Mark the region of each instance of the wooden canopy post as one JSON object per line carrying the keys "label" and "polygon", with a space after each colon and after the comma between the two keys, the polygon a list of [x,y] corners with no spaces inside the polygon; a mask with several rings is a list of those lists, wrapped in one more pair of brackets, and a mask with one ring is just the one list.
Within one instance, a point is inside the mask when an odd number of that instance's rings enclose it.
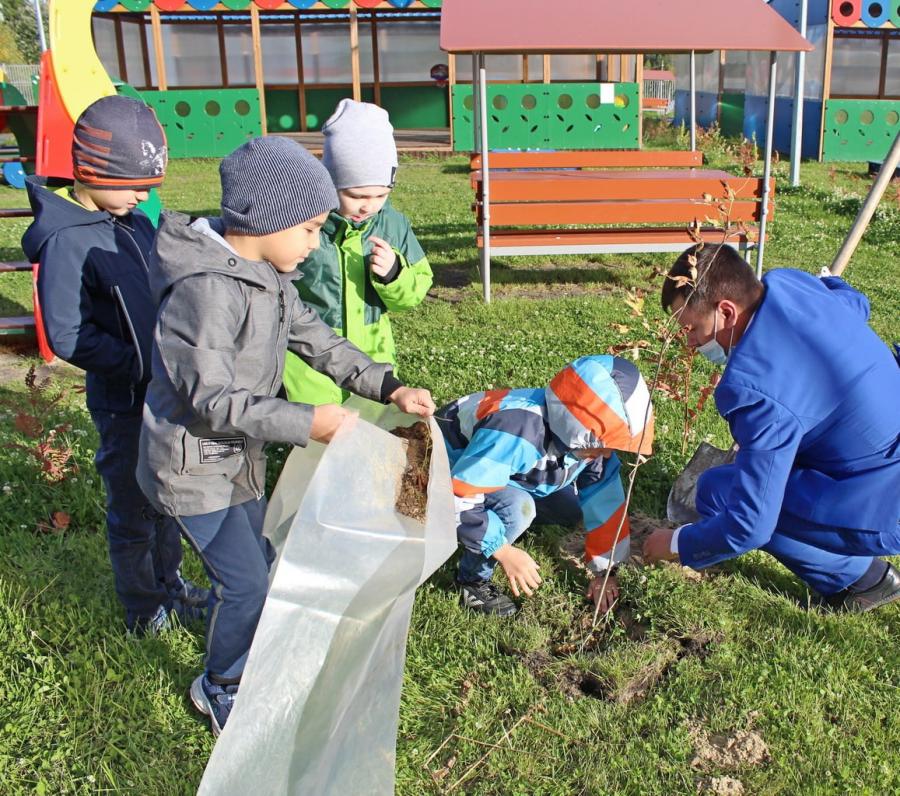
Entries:
{"label": "wooden canopy post", "polygon": [[114,20],[115,37],[119,72],[119,77],[123,82],[128,83],[127,66],[125,55],[121,17],[117,15]]}
{"label": "wooden canopy post", "polygon": [[250,4],[252,44],[253,50],[255,81],[259,97],[261,128],[261,135],[267,135],[267,122],[262,54],[261,49],[261,35],[258,5]]}
{"label": "wooden canopy post", "polygon": [[294,23],[295,31],[296,53],[298,81],[298,100],[299,128],[301,132],[307,132],[308,127],[307,122],[307,107],[305,91],[305,81],[303,63],[303,58],[301,22],[301,18],[299,12],[295,16]]}
{"label": "wooden canopy post", "polygon": [[825,56],[822,95],[822,107],[818,154],[818,161],[822,161],[824,153],[824,139],[826,120],[826,104],[830,97],[832,77],[834,38],[834,30],[835,26],[831,11],[831,3],[829,3],[825,46]]}
{"label": "wooden canopy post", "polygon": [[140,32],[141,52],[144,76],[144,88],[149,90],[152,85],[152,79],[146,33],[146,24],[142,15],[140,22]]}
{"label": "wooden canopy post", "polygon": [[548,84],[551,82],[551,56],[548,54],[543,54],[543,83]]}
{"label": "wooden canopy post", "polygon": [[164,91],[168,90],[161,24],[159,9],[155,4],[150,4],[150,11],[154,51],[157,69],[157,87],[159,91]]}
{"label": "wooden canopy post", "polygon": [[377,17],[377,11],[372,8],[371,15],[371,39],[373,66],[373,91],[375,104],[381,106],[381,95],[380,64],[378,42]]}
{"label": "wooden canopy post", "polygon": [[221,16],[217,14],[216,21],[217,33],[222,83],[222,86],[226,88],[229,86],[229,82],[225,42],[224,24]]}
{"label": "wooden canopy post", "polygon": [[351,63],[352,83],[352,96],[355,101],[362,102],[359,44],[359,37],[357,8],[354,3],[350,8],[349,16],[350,32]]}

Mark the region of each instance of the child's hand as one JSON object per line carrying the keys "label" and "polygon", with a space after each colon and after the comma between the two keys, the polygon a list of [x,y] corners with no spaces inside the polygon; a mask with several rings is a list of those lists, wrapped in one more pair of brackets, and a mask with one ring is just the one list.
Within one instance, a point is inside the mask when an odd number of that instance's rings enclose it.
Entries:
{"label": "child's hand", "polygon": [[[616,577],[611,574],[607,580],[605,572],[595,576],[589,584],[586,590],[585,597],[599,607],[599,612],[603,614],[610,610],[619,595],[619,586]],[[606,590],[602,591],[604,580],[606,580]]]}
{"label": "child's hand", "polygon": [[315,407],[309,438],[327,444],[332,438],[345,419],[356,414],[336,404],[326,404]]}
{"label": "child's hand", "polygon": [[389,275],[394,267],[397,257],[389,243],[375,236],[370,236],[369,241],[374,245],[369,256],[369,265],[372,272],[378,276],[383,278]]}
{"label": "child's hand", "polygon": [[433,415],[436,407],[428,390],[420,388],[399,387],[390,395],[390,399],[398,408],[407,413],[419,415],[423,417],[429,417]]}
{"label": "child's hand", "polygon": [[539,566],[527,552],[510,544],[506,544],[493,553],[493,557],[501,564],[508,579],[514,596],[520,597],[520,590],[530,597],[543,581],[538,572]]}

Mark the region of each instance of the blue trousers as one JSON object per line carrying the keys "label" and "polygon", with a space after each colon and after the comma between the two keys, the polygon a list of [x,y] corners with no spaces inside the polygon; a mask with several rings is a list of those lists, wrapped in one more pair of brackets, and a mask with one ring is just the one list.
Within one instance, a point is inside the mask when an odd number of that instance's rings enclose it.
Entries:
{"label": "blue trousers", "polygon": [[183,557],[179,528],[174,521],[156,512],[143,495],[135,476],[142,419],[140,413],[124,414],[94,410],[90,413],[101,439],[95,458],[96,468],[104,483],[106,492],[108,545],[117,596],[126,610],[126,621],[130,627],[139,618],[152,617],[160,605],[171,607],[171,593],[179,591],[182,585],[179,569]]}
{"label": "blue trousers", "polygon": [[207,514],[175,517],[182,532],[200,556],[212,586],[208,611],[206,668],[209,675],[220,683],[239,682],[267,593],[269,569],[275,557],[274,550],[262,531],[267,499],[260,498]]}
{"label": "blue trousers", "polygon": [[[503,523],[507,540],[511,545],[533,524],[576,525],[583,517],[574,487],[570,486],[543,498],[535,499],[531,494],[511,486],[485,495],[485,509],[496,513]],[[471,583],[490,580],[497,562],[494,558],[464,549],[460,559],[457,580],[461,583]]]}
{"label": "blue trousers", "polygon": [[[771,539],[762,549],[777,559],[820,595],[830,595],[842,590],[861,578],[867,571],[875,556],[900,554],[900,533],[892,538],[889,534],[821,525],[782,511]],[[698,480],[696,506],[699,513],[706,518],[724,511],[736,468],[732,465],[724,465],[707,470]]]}

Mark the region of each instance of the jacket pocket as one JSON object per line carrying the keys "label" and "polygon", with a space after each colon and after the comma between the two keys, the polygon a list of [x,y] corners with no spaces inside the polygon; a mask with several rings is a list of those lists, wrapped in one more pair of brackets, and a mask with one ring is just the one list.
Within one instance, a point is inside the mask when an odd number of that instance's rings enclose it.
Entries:
{"label": "jacket pocket", "polygon": [[186,430],[182,430],[182,460],[181,475],[208,476],[219,475],[232,480],[239,474],[246,462],[247,439],[244,435],[195,436]]}
{"label": "jacket pocket", "polygon": [[138,372],[135,378],[135,382],[139,383],[143,380],[145,371],[140,344],[119,286],[115,285],[112,289],[117,302],[120,327],[123,339],[130,339],[134,349],[138,367]]}

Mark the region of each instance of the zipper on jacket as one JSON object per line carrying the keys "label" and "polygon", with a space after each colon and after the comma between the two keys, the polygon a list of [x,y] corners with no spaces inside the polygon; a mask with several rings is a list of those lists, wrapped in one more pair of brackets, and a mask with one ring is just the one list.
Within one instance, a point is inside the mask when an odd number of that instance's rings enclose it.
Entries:
{"label": "zipper on jacket", "polygon": [[144,365],[141,350],[133,324],[127,310],[123,296],[119,287],[116,285],[113,290],[117,298],[130,333],[131,338],[134,345],[139,367],[139,375],[137,381],[139,383],[143,380],[144,372]]}
{"label": "zipper on jacket", "polygon": [[278,271],[269,263],[275,276],[278,290],[279,312],[279,317],[275,351],[275,365],[273,373],[273,377],[269,391],[269,395],[274,395],[276,384],[278,378],[279,362],[279,354],[278,350],[281,343],[282,332],[285,320],[286,312],[286,304],[283,284]]}

